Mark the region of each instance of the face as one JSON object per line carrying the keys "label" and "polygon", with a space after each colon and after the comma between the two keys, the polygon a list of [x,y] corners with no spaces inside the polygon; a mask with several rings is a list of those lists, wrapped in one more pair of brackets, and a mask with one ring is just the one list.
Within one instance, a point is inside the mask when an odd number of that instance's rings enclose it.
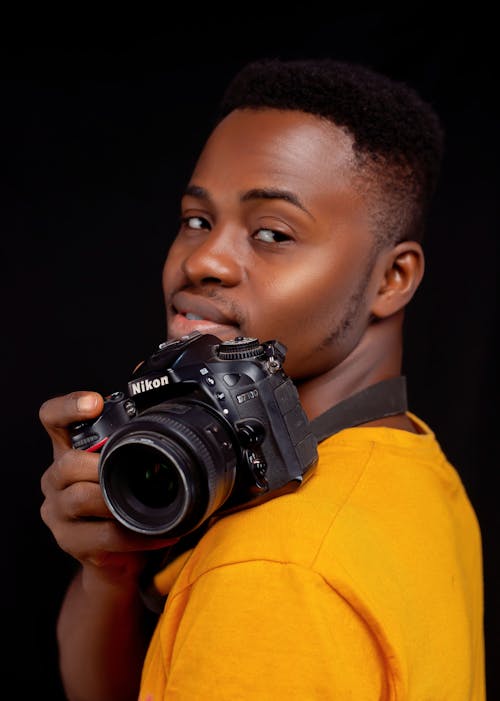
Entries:
{"label": "face", "polygon": [[356,347],[369,325],[374,243],[366,204],[353,183],[354,164],[351,138],[333,125],[306,113],[270,110],[235,110],[219,124],[204,147],[182,200],[180,230],[171,247],[164,268],[163,279],[169,339],[178,338],[196,329],[229,341],[237,336],[256,337],[263,341],[277,339],[287,346],[286,370],[295,380],[319,376],[340,364]]}

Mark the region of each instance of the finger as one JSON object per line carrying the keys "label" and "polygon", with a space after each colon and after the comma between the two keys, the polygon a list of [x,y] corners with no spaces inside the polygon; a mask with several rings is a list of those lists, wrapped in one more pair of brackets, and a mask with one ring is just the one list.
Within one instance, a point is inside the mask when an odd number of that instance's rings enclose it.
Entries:
{"label": "finger", "polygon": [[45,499],[41,508],[42,518],[53,532],[62,525],[81,519],[92,519],[109,518],[110,514],[104,501],[98,479],[98,456],[81,451],[67,450],[43,474],[41,480],[41,489]]}
{"label": "finger", "polygon": [[[82,542],[85,535],[98,538],[93,546],[101,553],[108,551],[117,552],[157,549],[173,542],[171,538],[159,538],[138,534],[118,524],[107,507],[98,478],[98,456],[84,451],[67,450],[45,472],[40,482],[45,499],[41,507],[41,517],[64,549],[72,551],[71,543],[75,533],[81,533]],[[79,553],[84,545],[77,543],[75,547]]]}
{"label": "finger", "polygon": [[71,447],[71,441],[68,431],[68,426],[73,423],[90,419],[97,417],[103,410],[104,402],[103,397],[96,392],[78,391],[69,394],[49,399],[42,404],[39,410],[39,419],[52,440],[55,457],[59,454],[61,450]]}
{"label": "finger", "polygon": [[66,448],[64,450],[60,450],[58,455],[50,466],[43,474],[41,480],[41,486],[42,492],[46,497],[49,490],[61,491],[73,483],[82,482],[98,482],[98,467],[99,455],[94,453]]}
{"label": "finger", "polygon": [[51,530],[58,528],[58,524],[65,524],[75,522],[79,520],[96,520],[111,517],[110,513],[105,504],[99,485],[93,482],[77,482],[61,490],[56,489],[45,481],[43,490],[45,498],[41,508],[42,519]]}
{"label": "finger", "polygon": [[141,535],[127,529],[120,524],[112,517],[99,519],[79,518],[69,519],[69,510],[63,518],[54,507],[54,503],[46,500],[42,505],[41,510],[42,519],[50,529],[60,548],[79,561],[89,561],[103,565],[109,560],[109,556],[113,554],[127,554],[141,553],[166,547],[178,539],[159,538]]}
{"label": "finger", "polygon": [[107,552],[122,553],[152,550],[176,542],[179,538],[162,538],[139,534],[125,527],[116,520],[109,510],[102,495],[98,484],[86,482],[79,482],[68,487],[61,493],[57,509],[58,513],[57,522],[68,524],[73,528],[78,527],[82,538],[90,537],[89,542],[101,553]]}

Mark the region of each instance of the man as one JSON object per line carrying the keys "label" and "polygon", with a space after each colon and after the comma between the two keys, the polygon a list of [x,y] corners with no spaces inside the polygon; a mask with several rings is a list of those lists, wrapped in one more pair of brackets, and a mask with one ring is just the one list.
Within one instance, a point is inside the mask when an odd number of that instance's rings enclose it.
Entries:
{"label": "man", "polygon": [[[80,562],[80,568],[66,595],[58,623],[61,671],[69,700],[176,699],[484,699],[481,542],[477,519],[455,469],[447,462],[429,426],[403,407],[387,416],[375,415],[319,441],[319,459],[311,477],[294,492],[213,520],[200,539],[156,575],[154,582],[167,601],[153,633],[141,589],[141,576],[150,552],[168,547],[169,540],[137,534],[117,524],[105,506],[98,480],[97,455],[71,449],[68,425],[100,415],[104,398],[93,392],[79,392],[46,401],[39,413],[54,445],[54,461],[43,476],[43,517],[60,546]],[[220,118],[204,146],[182,199],[180,229],[166,260],[163,279],[169,339],[180,338],[195,330],[229,340],[238,336],[280,340],[286,347],[285,370],[294,380],[307,416],[311,421],[342,401],[401,373],[403,314],[425,272],[422,238],[441,159],[442,131],[435,113],[412,90],[360,66],[326,60],[286,62],[272,60],[249,65],[235,77],[222,101]]]}

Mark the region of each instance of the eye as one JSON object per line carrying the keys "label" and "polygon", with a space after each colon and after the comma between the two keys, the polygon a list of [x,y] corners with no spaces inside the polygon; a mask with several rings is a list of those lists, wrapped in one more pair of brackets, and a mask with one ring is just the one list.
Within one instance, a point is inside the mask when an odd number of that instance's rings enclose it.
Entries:
{"label": "eye", "polygon": [[261,228],[254,233],[254,238],[267,243],[280,243],[285,242],[291,240],[290,236],[279,231],[274,230],[265,228]]}
{"label": "eye", "polygon": [[202,230],[211,228],[208,222],[204,217],[196,216],[189,216],[181,217],[181,224],[183,228],[187,229]]}

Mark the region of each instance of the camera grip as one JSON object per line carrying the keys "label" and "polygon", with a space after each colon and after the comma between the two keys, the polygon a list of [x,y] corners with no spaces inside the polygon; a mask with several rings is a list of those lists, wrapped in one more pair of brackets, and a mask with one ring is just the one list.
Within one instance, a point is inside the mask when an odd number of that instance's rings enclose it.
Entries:
{"label": "camera grip", "polygon": [[93,420],[76,423],[69,428],[72,444],[74,448],[91,452],[99,452],[110,436],[113,433],[137,414],[137,410],[133,401],[125,396],[123,392],[115,392],[105,398],[103,411],[97,419]]}

